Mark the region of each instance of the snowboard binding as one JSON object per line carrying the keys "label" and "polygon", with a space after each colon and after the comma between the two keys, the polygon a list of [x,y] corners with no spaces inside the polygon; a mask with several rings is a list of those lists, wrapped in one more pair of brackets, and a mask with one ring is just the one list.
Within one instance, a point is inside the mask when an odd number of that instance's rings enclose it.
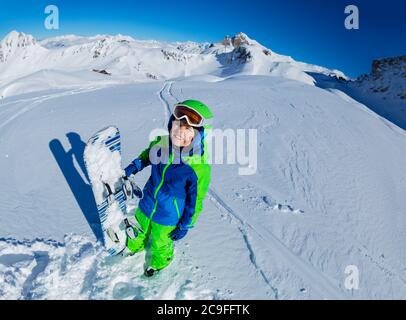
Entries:
{"label": "snowboard binding", "polygon": [[139,233],[144,233],[144,232],[141,227],[140,227],[136,221],[132,221],[136,219],[133,219],[125,218],[123,222],[124,222],[125,227],[127,236],[128,238],[133,240],[137,237]]}
{"label": "snowboard binding", "polygon": [[105,190],[107,194],[106,196],[107,202],[110,205],[119,198],[123,196],[119,193],[121,193],[121,191],[124,196],[126,201],[133,199],[136,197],[138,198],[142,198],[143,197],[143,193],[141,189],[134,183],[136,182],[131,181],[126,177],[122,177],[122,185],[121,190],[117,191],[112,189],[110,185],[106,183],[104,183]]}
{"label": "snowboard binding", "polygon": [[123,176],[122,179],[123,185],[122,183],[122,188],[127,200],[134,199],[132,198],[136,197],[141,199],[143,197],[143,193],[142,191],[134,181],[130,180],[127,176]]}
{"label": "snowboard binding", "polygon": [[109,184],[105,183],[104,184],[107,194],[107,201],[110,206],[115,200],[115,197],[113,192]]}

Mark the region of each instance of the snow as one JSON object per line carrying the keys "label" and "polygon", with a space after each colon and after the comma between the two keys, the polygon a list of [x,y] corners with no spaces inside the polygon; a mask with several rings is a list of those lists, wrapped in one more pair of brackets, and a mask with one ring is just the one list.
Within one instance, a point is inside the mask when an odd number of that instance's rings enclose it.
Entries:
{"label": "snow", "polygon": [[89,71],[67,72],[54,70],[44,69],[12,81],[0,87],[0,97],[4,97],[11,96],[33,92],[37,92],[49,90],[68,89],[76,88],[81,89],[85,87],[89,88],[96,87],[101,87],[119,83],[119,81],[112,80],[101,74]]}
{"label": "snow", "polygon": [[[405,260],[404,239],[406,227],[403,213],[406,208],[404,193],[406,182],[401,173],[406,164],[406,136],[404,130],[388,127],[382,118],[357,102],[317,87],[277,77],[241,76],[215,82],[190,81],[186,80],[110,86],[106,88],[43,92],[40,97],[32,94],[4,99],[1,104],[0,124],[2,153],[0,179],[9,183],[0,186],[3,196],[0,205],[1,218],[0,231],[0,290],[2,298],[155,299],[195,299],[199,298],[220,299],[239,298],[288,299],[341,298],[402,298],[405,294]],[[123,163],[129,163],[148,143],[148,136],[153,128],[166,128],[168,106],[187,97],[201,99],[214,108],[216,128],[258,128],[258,172],[250,176],[238,176],[238,165],[213,165],[212,184],[202,213],[195,227],[185,239],[176,244],[176,257],[172,265],[155,279],[147,280],[142,277],[144,254],[122,259],[109,259],[97,243],[91,221],[94,217],[82,202],[89,196],[89,187],[84,176],[80,157],[83,144],[93,133],[111,123],[117,124],[122,134]],[[360,290],[347,291],[344,286],[346,265],[357,265],[360,271]],[[148,170],[137,175],[137,182],[142,186],[148,177]],[[60,170],[57,161],[63,165],[68,182]],[[55,147],[55,140],[59,141],[61,150]]]}
{"label": "snow", "polygon": [[[175,42],[171,43],[147,40],[139,40],[123,35],[100,35],[89,37],[70,35],[45,39],[38,41],[30,35],[21,32],[13,31],[0,42],[0,97],[8,97],[29,91],[38,91],[58,88],[67,83],[84,86],[91,82],[93,87],[105,83],[116,84],[163,80],[194,76],[220,78],[239,75],[257,75],[280,76],[313,85],[314,79],[306,72],[315,72],[325,74],[339,74],[345,78],[339,71],[331,70],[318,66],[295,61],[292,57],[277,54],[241,32],[234,37],[239,41],[227,47],[220,43]],[[92,70],[105,70],[112,75],[92,77]],[[47,72],[46,76],[38,80],[38,73]],[[60,80],[59,76],[66,79]]]}
{"label": "snow", "polygon": [[[345,84],[329,74],[340,76],[339,72],[297,62],[286,56],[264,54],[259,43],[240,34],[246,41],[237,46],[249,48],[253,61],[241,63],[241,51],[218,44],[175,43],[171,44],[102,36],[89,37],[67,36],[44,40],[25,47],[24,54],[35,48],[29,68],[18,67],[20,53],[7,57],[7,63],[0,63],[0,89],[4,97],[0,102],[0,182],[0,223],[0,299],[347,299],[402,299],[406,296],[405,201],[406,132],[358,101]],[[148,145],[150,132],[165,131],[170,111],[175,102],[189,98],[200,99],[213,108],[215,129],[257,129],[258,145],[257,171],[252,175],[238,175],[239,170],[247,164],[212,165],[212,180],[204,208],[195,226],[184,239],[176,243],[174,261],[154,279],[143,278],[145,252],[127,258],[109,257],[97,241],[100,237],[93,195],[84,166],[84,149],[86,141],[98,130],[112,124],[120,129],[122,145],[122,164],[127,164]],[[158,81],[124,72],[137,58],[142,59],[144,71],[159,75]],[[354,264],[359,269],[359,288],[350,290],[345,287],[346,267]],[[97,63],[88,57],[89,49],[103,41],[102,51],[110,52]],[[136,175],[136,183],[143,187],[149,176],[150,168]],[[92,72],[88,68],[106,69],[113,72],[111,77]],[[44,69],[41,61],[65,55]],[[134,213],[137,203],[131,202],[128,214]],[[163,59],[162,46],[167,49],[169,60]],[[10,34],[10,39],[22,41],[19,34]],[[67,70],[57,69],[62,60]]]}

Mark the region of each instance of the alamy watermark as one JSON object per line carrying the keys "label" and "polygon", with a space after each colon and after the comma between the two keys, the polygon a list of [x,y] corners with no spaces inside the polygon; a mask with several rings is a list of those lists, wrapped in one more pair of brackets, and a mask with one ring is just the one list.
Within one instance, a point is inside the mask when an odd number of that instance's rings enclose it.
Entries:
{"label": "alamy watermark", "polygon": [[344,271],[347,276],[344,281],[344,287],[348,290],[358,290],[359,288],[359,270],[357,266],[355,265],[348,265],[347,267],[346,265],[345,271]]}
{"label": "alamy watermark", "polygon": [[[178,164],[183,156],[197,155],[199,156],[204,155],[208,158],[198,157],[196,159],[201,159],[204,163],[220,165],[224,164],[231,165],[239,165],[238,172],[239,175],[252,175],[257,172],[258,156],[258,140],[257,129],[217,129],[206,130],[203,140],[199,131],[195,129],[195,137],[190,146],[183,148],[178,157],[173,159],[173,163]],[[158,146],[152,147],[149,152],[149,159],[151,163],[156,164],[164,162],[168,159],[169,150]],[[150,141],[154,140],[154,138],[168,132],[162,129],[156,129],[151,131],[150,136]]]}
{"label": "alamy watermark", "polygon": [[[344,25],[347,30],[359,30],[359,8],[355,5],[347,5],[344,10],[344,13],[347,15],[344,21]],[[59,8],[55,5],[47,5],[44,10],[44,13],[47,15],[44,21],[44,25],[46,29],[51,30],[59,30]]]}
{"label": "alamy watermark", "polygon": [[344,25],[347,30],[354,30],[352,29],[358,30],[359,28],[359,10],[357,6],[355,5],[349,5],[345,7],[344,13],[349,15],[345,17],[344,24]]}
{"label": "alamy watermark", "polygon": [[49,15],[45,17],[44,24],[44,25],[46,29],[51,30],[58,30],[59,28],[59,10],[57,6],[55,5],[49,5],[45,7],[44,12],[44,13]]}

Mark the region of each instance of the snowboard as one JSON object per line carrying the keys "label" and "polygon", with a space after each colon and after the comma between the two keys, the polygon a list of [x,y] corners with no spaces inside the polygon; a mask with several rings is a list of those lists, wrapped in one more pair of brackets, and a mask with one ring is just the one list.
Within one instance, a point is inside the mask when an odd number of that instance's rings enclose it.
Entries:
{"label": "snowboard", "polygon": [[117,255],[123,252],[126,247],[127,235],[130,226],[126,217],[127,213],[127,201],[135,197],[142,198],[142,192],[140,188],[126,177],[124,171],[121,166],[121,146],[120,133],[118,128],[114,126],[109,126],[99,131],[90,137],[86,145],[84,152],[84,159],[93,192],[95,199],[103,233],[104,247],[111,256]]}

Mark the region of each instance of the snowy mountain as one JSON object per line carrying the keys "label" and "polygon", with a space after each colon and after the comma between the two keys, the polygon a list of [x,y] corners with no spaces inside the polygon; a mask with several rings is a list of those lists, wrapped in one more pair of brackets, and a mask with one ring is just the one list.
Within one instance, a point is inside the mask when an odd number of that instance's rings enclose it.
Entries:
{"label": "snowy mountain", "polygon": [[[355,93],[373,83],[386,83],[399,75],[395,62],[377,66],[375,81],[372,76],[350,82],[342,73],[295,61],[291,58],[277,54],[241,33],[213,44],[142,41],[119,35],[90,37],[66,36],[38,41],[27,35],[13,32],[1,42],[0,85],[4,98],[0,100],[0,182],[0,243],[0,299],[333,299],[404,299],[406,295],[406,201],[405,196],[406,132],[355,99]],[[158,128],[165,130],[172,105],[188,98],[200,99],[212,107],[215,116],[213,126],[219,129],[257,129],[258,155],[255,174],[242,176],[237,171],[248,164],[213,165],[212,180],[204,208],[195,226],[184,239],[176,243],[174,262],[155,278],[145,279],[142,275],[145,255],[141,253],[125,259],[107,257],[98,240],[98,220],[93,197],[83,162],[83,150],[87,139],[98,130],[114,123],[121,130],[123,166],[135,158],[148,144],[151,131]],[[347,289],[348,267],[358,270],[358,288]],[[146,169],[135,177],[142,187],[151,171]],[[133,202],[129,211],[131,215],[138,202]],[[391,86],[378,96],[392,92]]]}
{"label": "snowy mountain", "polygon": [[[0,95],[4,97],[24,92],[50,88],[60,88],[60,83],[54,83],[52,75],[49,82],[34,86],[26,85],[27,81],[32,83],[36,82],[35,74],[40,71],[61,72],[61,79],[67,73],[72,73],[73,78],[78,74],[86,79],[86,83],[102,84],[111,82],[120,83],[160,80],[194,76],[199,76],[214,81],[233,75],[273,75],[301,81],[313,85],[314,79],[306,72],[315,72],[325,74],[336,74],[345,78],[341,72],[313,65],[295,61],[291,57],[280,55],[263,46],[243,33],[238,34],[232,38],[227,37],[222,41],[212,44],[206,43],[184,42],[167,43],[154,41],[140,41],[127,36],[118,35],[114,36],[99,35],[92,37],[83,37],[71,35],[58,37],[37,41],[31,36],[20,32],[12,31],[0,42]],[[94,77],[91,70],[104,70],[112,77]],[[77,85],[83,85],[79,78]],[[34,79],[30,80],[30,75],[34,75]]]}
{"label": "snowy mountain", "polygon": [[363,87],[370,94],[382,95],[384,99],[395,99],[406,100],[406,88],[404,82],[406,78],[406,55],[402,55],[404,56],[392,57],[373,61],[372,66],[371,74],[359,76],[355,82],[359,87]]}
{"label": "snowy mountain", "polygon": [[349,83],[349,86],[353,91],[357,99],[371,107],[371,109],[403,128],[406,128],[406,55],[391,57],[372,61],[372,66],[371,73],[367,75],[362,75],[354,81]]}
{"label": "snowy mountain", "polygon": [[25,35],[24,33],[20,33],[16,31],[11,31],[0,43],[0,63],[8,63],[10,59],[17,55],[22,55],[24,60],[28,55],[30,50],[34,47],[34,50],[40,50],[36,40],[30,35]]}

